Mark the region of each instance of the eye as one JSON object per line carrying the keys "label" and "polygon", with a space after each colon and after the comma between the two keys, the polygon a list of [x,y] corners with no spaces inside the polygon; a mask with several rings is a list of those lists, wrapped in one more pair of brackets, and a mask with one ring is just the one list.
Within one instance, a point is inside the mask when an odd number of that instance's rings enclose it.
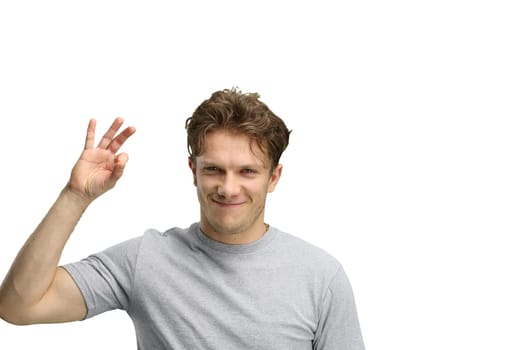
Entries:
{"label": "eye", "polygon": [[255,174],[257,173],[254,169],[248,168],[246,168],[242,170],[242,173],[247,174]]}
{"label": "eye", "polygon": [[206,166],[208,167],[204,167],[203,170],[206,173],[216,173],[220,171],[220,169],[218,167],[214,166]]}

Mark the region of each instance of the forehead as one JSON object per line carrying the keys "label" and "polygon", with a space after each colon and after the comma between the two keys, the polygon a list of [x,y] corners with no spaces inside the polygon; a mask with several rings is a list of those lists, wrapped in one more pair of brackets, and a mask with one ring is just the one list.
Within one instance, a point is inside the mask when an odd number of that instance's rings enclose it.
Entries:
{"label": "forehead", "polygon": [[204,138],[203,151],[197,158],[205,162],[220,162],[243,163],[257,165],[265,167],[269,166],[269,157],[263,148],[262,150],[256,141],[248,135],[223,129],[208,131]]}

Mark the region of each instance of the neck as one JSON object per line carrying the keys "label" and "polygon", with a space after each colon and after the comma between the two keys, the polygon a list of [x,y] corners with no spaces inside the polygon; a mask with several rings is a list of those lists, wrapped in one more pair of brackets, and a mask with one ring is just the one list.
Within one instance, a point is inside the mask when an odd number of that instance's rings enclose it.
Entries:
{"label": "neck", "polygon": [[262,237],[269,230],[269,225],[263,222],[259,225],[255,226],[249,230],[236,231],[234,230],[223,230],[215,227],[201,220],[200,227],[203,233],[211,239],[222,243],[229,244],[248,244],[256,241]]}

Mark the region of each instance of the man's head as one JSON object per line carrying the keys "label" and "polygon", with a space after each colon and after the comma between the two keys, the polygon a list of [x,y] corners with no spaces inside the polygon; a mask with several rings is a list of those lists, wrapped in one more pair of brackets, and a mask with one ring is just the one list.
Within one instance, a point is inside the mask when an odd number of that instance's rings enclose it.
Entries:
{"label": "man's head", "polygon": [[186,122],[188,137],[189,165],[192,171],[194,183],[196,187],[201,210],[201,229],[213,239],[227,243],[248,243],[257,239],[265,232],[264,215],[266,195],[274,190],[281,175],[282,167],[279,163],[280,157],[287,145],[290,132],[282,120],[275,115],[265,104],[259,101],[257,94],[244,94],[236,90],[224,90],[213,93],[211,98],[203,102]]}
{"label": "man's head", "polygon": [[221,129],[248,136],[265,154],[270,164],[270,169],[274,169],[279,163],[281,155],[288,145],[290,132],[284,122],[268,108],[266,104],[260,101],[258,93],[243,93],[236,89],[218,91],[212,94],[210,98],[201,103],[194,112],[192,116],[186,120],[188,153],[193,160],[202,153],[206,134],[211,131]]}

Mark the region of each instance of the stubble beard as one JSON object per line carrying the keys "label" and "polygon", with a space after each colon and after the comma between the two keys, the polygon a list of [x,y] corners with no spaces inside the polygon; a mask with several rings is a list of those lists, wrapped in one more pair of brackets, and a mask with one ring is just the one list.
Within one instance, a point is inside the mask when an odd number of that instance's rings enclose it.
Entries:
{"label": "stubble beard", "polygon": [[[254,209],[254,211],[246,214],[245,216],[243,212],[237,214],[234,218],[227,218],[227,220],[221,220],[220,213],[213,210],[206,210],[201,204],[201,221],[205,222],[206,229],[212,229],[214,234],[225,236],[228,235],[237,235],[245,233],[251,230],[257,222],[259,218],[261,218],[264,212],[264,204]],[[261,226],[261,229],[264,225],[264,221]],[[243,205],[249,205],[248,203]]]}

